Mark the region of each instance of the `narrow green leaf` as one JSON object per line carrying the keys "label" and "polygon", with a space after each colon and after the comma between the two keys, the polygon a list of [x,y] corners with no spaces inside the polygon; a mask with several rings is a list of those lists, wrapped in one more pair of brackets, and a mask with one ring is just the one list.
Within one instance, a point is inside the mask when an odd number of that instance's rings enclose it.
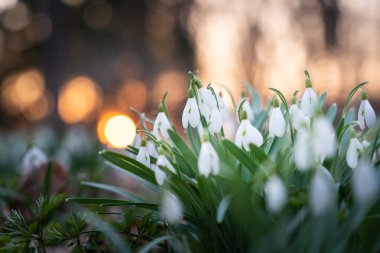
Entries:
{"label": "narrow green leaf", "polygon": [[158,205],[156,204],[148,203],[134,202],[123,200],[107,198],[95,198],[77,197],[73,197],[71,198],[67,198],[66,201],[74,202],[74,203],[90,205],[109,206],[134,206],[150,210],[158,211]]}
{"label": "narrow green leaf", "polygon": [[175,237],[170,235],[164,235],[166,236],[159,237],[153,240],[148,243],[142,248],[140,249],[139,253],[147,253],[154,249],[154,247],[160,243],[171,239]]}
{"label": "narrow green leaf", "polygon": [[172,130],[168,130],[169,135],[174,144],[182,155],[186,161],[193,169],[197,168],[197,163],[196,165],[197,159],[197,158],[190,148],[187,145],[177,133]]}
{"label": "narrow green leaf", "polygon": [[325,92],[319,97],[318,103],[322,108],[325,104],[327,96],[327,92]]}
{"label": "narrow green leaf", "polygon": [[83,181],[85,182],[81,182],[82,185],[91,187],[104,190],[110,192],[114,193],[127,198],[134,201],[143,201],[143,199],[139,197],[134,194],[129,192],[122,188],[111,185],[101,183],[91,182]]}
{"label": "narrow green leaf", "polygon": [[335,103],[333,103],[329,108],[326,114],[327,117],[330,122],[333,123],[335,120],[337,112],[337,104]]}
{"label": "narrow green leaf", "polygon": [[254,167],[258,168],[258,163],[254,161],[244,152],[239,148],[232,142],[230,140],[224,139],[222,141],[224,145],[235,158],[237,158],[240,162],[242,164],[249,170],[253,173],[254,173]]}

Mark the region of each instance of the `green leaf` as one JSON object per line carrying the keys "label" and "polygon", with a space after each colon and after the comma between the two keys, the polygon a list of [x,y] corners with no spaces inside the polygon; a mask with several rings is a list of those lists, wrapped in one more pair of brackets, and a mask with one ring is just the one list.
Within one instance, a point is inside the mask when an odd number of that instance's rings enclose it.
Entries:
{"label": "green leaf", "polygon": [[154,172],[152,170],[141,163],[131,158],[115,152],[105,150],[100,152],[100,155],[113,164],[145,180],[153,185],[157,185],[155,178]]}
{"label": "green leaf", "polygon": [[318,103],[322,108],[325,104],[327,96],[327,92],[325,92],[319,97]]}
{"label": "green leaf", "polygon": [[190,148],[187,145],[177,133],[172,130],[169,129],[168,131],[170,138],[173,142],[176,147],[186,161],[193,169],[197,168],[197,158]]}
{"label": "green leaf", "polygon": [[91,187],[104,190],[110,192],[114,193],[127,198],[134,201],[143,201],[143,199],[119,187],[114,186],[107,184],[98,183],[94,182],[89,182],[85,181],[80,183],[82,184],[82,185]]}
{"label": "green leaf", "polygon": [[153,250],[154,247],[160,243],[171,239],[175,237],[170,235],[164,235],[166,236],[159,237],[146,244],[143,248],[140,249],[139,253],[147,253],[151,251],[149,250]]}
{"label": "green leaf", "polygon": [[134,206],[145,209],[157,211],[158,209],[158,205],[156,204],[149,203],[133,202],[124,200],[105,198],[93,198],[77,197],[73,197],[71,198],[67,198],[66,201],[68,201],[81,204],[90,204],[102,206]]}
{"label": "green leaf", "polygon": [[254,167],[258,168],[258,163],[254,161],[244,152],[232,142],[230,140],[224,139],[222,141],[224,145],[233,156],[239,160],[241,164],[242,164],[249,170],[253,173],[254,173]]}
{"label": "green leaf", "polygon": [[232,198],[232,194],[225,196],[220,203],[217,209],[217,222],[220,223],[223,221],[225,215],[227,210],[230,205]]}
{"label": "green leaf", "polygon": [[335,120],[337,112],[337,104],[335,103],[333,103],[329,108],[326,114],[326,116],[331,123],[333,123]]}

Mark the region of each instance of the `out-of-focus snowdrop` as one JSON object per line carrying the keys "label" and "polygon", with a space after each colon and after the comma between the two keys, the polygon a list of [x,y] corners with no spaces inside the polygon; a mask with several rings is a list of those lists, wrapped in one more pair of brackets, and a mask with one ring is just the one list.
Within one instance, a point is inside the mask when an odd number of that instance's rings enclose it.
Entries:
{"label": "out-of-focus snowdrop", "polygon": [[169,121],[164,111],[162,102],[161,104],[160,102],[159,111],[159,112],[154,123],[153,129],[152,133],[156,136],[157,139],[169,139],[169,137],[168,130],[171,129],[171,126]]}
{"label": "out-of-focus snowdrop", "polygon": [[247,115],[247,119],[251,122],[253,122],[254,115],[252,107],[250,106],[250,102],[248,98],[245,93],[246,92],[243,92],[237,103],[235,111],[236,115],[237,122],[240,123],[241,121],[239,117],[239,110],[240,108],[245,111],[246,111]]}
{"label": "out-of-focus snowdrop", "polygon": [[363,89],[361,92],[361,103],[358,112],[358,119],[360,128],[363,129],[365,128],[365,125],[370,128],[374,127],[376,123],[376,115],[374,110],[368,100],[367,97],[366,91]]}
{"label": "out-of-focus snowdrop", "polygon": [[33,170],[37,169],[46,164],[47,164],[48,160],[48,159],[46,155],[43,151],[36,147],[31,147],[33,148],[29,149],[22,159],[22,174],[26,175],[33,171]]}
{"label": "out-of-focus snowdrop", "polygon": [[324,117],[317,117],[312,125],[310,130],[304,131],[299,132],[296,139],[294,151],[294,159],[298,169],[302,170],[306,170],[317,164],[322,163],[325,157],[330,157],[334,155],[336,142],[335,133],[334,129],[330,122]]}
{"label": "out-of-focus snowdrop", "polygon": [[157,158],[158,154],[155,144],[152,141],[148,140],[146,144],[147,149],[150,156],[156,158]]}
{"label": "out-of-focus snowdrop", "polygon": [[219,158],[217,153],[212,145],[209,141],[210,140],[205,140],[202,144],[199,155],[198,162],[198,169],[200,174],[206,177],[208,177],[211,172],[214,175],[218,175],[219,171]]}
{"label": "out-of-focus snowdrop", "polygon": [[354,129],[352,127],[350,130],[350,140],[348,148],[346,155],[346,159],[347,163],[350,168],[354,169],[357,167],[358,163],[359,156],[363,151],[363,146],[360,142],[356,136],[356,133]]}
{"label": "out-of-focus snowdrop", "polygon": [[182,205],[177,196],[172,193],[166,190],[163,194],[161,203],[162,203],[160,210],[161,215],[168,223],[173,224],[177,223],[181,221],[183,216],[183,210]]}
{"label": "out-of-focus snowdrop", "polygon": [[352,178],[352,184],[353,194],[356,201],[360,204],[370,204],[378,197],[379,189],[379,172],[374,169],[369,161],[361,159],[356,169],[354,170]]}
{"label": "out-of-focus snowdrop", "polygon": [[315,92],[312,87],[311,80],[307,72],[304,73],[306,74],[305,85],[306,87],[303,95],[301,99],[301,108],[303,112],[305,115],[310,117],[313,116],[316,110],[318,102],[317,96]]}
{"label": "out-of-focus snowdrop", "polygon": [[142,138],[141,137],[139,134],[136,134],[134,139],[133,142],[133,146],[137,148],[139,148],[141,145]]}
{"label": "out-of-focus snowdrop", "polygon": [[241,122],[236,134],[235,140],[235,144],[239,147],[242,148],[242,146],[245,150],[250,151],[250,149],[249,144],[253,144],[259,147],[263,144],[263,138],[261,134],[250,122],[247,117],[247,112],[243,109],[239,112],[240,116],[240,120]]}
{"label": "out-of-focus snowdrop", "polygon": [[37,128],[35,132],[34,133],[33,144],[38,147],[39,147],[44,150],[48,150],[52,148],[55,144],[57,140],[57,137],[54,131],[51,127],[46,126],[42,126],[42,127]]}
{"label": "out-of-focus snowdrop", "polygon": [[200,115],[199,110],[196,99],[194,97],[194,92],[192,88],[189,88],[188,93],[188,99],[185,106],[182,116],[182,123],[184,129],[188,128],[189,123],[191,127],[196,128],[200,123]]}
{"label": "out-of-focus snowdrop", "polygon": [[285,204],[287,200],[287,191],[285,186],[282,180],[277,176],[271,176],[264,186],[266,205],[269,211],[273,213],[277,213],[278,212],[282,209]]}
{"label": "out-of-focus snowdrop", "polygon": [[210,117],[211,109],[216,107],[216,101],[210,90],[205,87],[201,86],[198,86],[198,101],[199,109],[201,113],[205,118],[208,121]]}
{"label": "out-of-focus snowdrop", "polygon": [[304,114],[300,108],[295,97],[293,95],[291,105],[289,109],[289,113],[292,121],[292,125],[297,131],[301,131],[309,128],[310,126],[310,119],[309,117],[304,115]]}
{"label": "out-of-focus snowdrop", "polygon": [[144,140],[142,140],[141,145],[139,149],[139,151],[136,157],[136,160],[141,163],[148,167],[150,167],[150,158],[148,150],[146,146],[146,141]]}
{"label": "out-of-focus snowdrop", "polygon": [[221,111],[216,107],[211,110],[208,126],[208,130],[209,128],[210,133],[218,133],[221,131],[223,124],[223,117]]}
{"label": "out-of-focus snowdrop", "polygon": [[166,157],[162,148],[160,146],[159,150],[159,154],[156,162],[156,166],[154,166],[154,168],[156,180],[159,185],[163,185],[163,184],[166,179],[166,174],[160,167],[166,168],[167,169],[174,173],[175,173],[175,170],[173,166],[170,162]]}
{"label": "out-of-focus snowdrop", "polygon": [[335,198],[335,192],[333,186],[328,178],[322,170],[318,169],[315,173],[312,179],[310,187],[309,196],[309,202],[312,213],[316,216],[320,216],[324,215],[329,208],[333,205]]}
{"label": "out-of-focus snowdrop", "polygon": [[273,100],[273,107],[270,113],[269,118],[269,136],[274,137],[274,136],[279,137],[283,137],[285,133],[286,127],[286,123],[283,115],[279,106],[279,102],[276,96]]}

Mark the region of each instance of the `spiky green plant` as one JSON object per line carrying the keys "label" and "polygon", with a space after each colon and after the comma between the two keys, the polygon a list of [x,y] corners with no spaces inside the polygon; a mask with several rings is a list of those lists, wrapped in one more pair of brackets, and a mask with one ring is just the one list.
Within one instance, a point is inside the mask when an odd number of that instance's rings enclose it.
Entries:
{"label": "spiky green plant", "polygon": [[[160,247],[166,251],[191,252],[378,252],[380,248],[380,205],[378,189],[379,179],[379,155],[375,153],[379,148],[379,124],[374,125],[372,113],[368,107],[362,107],[359,116],[371,127],[356,132],[355,110],[348,108],[353,95],[366,84],[358,84],[348,95],[340,118],[336,119],[337,107],[335,103],[327,108],[325,104],[327,93],[317,96],[313,93],[310,76],[306,71],[306,88],[299,107],[295,91],[290,107],[282,93],[276,89],[271,89],[277,96],[262,108],[259,94],[247,84],[246,88],[251,98],[243,97],[237,105],[237,114],[243,126],[234,142],[225,136],[225,129],[217,130],[218,111],[222,106],[220,98],[210,84],[207,89],[195,75],[189,74],[189,100],[184,112],[186,131],[174,128],[168,113],[165,94],[152,132],[147,128],[138,130],[144,140],[141,146],[130,146],[126,149],[131,155],[105,150],[100,153],[108,162],[130,173],[157,197],[153,202],[151,196],[140,196],[114,186],[90,182],[85,185],[116,193],[120,198],[105,198],[101,199],[80,197],[68,199],[74,202],[99,205],[103,207],[116,206],[123,208],[133,206],[141,212],[151,211],[158,219],[158,233],[153,233],[140,250],[144,252]],[[158,150],[158,157],[152,153],[147,156],[148,141]],[[216,107],[210,107],[207,113],[207,99],[215,99]],[[351,141],[355,137],[360,143],[348,152]],[[253,125],[260,133],[254,132],[249,124]],[[336,129],[332,127],[333,122],[338,122]],[[348,167],[347,160],[352,165],[355,169]],[[163,157],[167,158],[169,163],[164,162]],[[363,102],[367,99],[362,93]]]}

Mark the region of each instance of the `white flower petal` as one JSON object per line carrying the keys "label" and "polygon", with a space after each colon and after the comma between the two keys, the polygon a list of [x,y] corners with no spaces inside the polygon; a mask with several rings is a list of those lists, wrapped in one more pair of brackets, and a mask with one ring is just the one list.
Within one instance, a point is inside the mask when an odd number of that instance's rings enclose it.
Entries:
{"label": "white flower petal", "polygon": [[253,121],[254,115],[252,108],[251,108],[249,99],[246,97],[241,97],[238,102],[236,108],[235,112],[236,114],[236,120],[240,123],[238,112],[238,110],[240,107],[240,106],[244,99],[246,100],[243,105],[242,108],[245,112],[246,110],[248,120],[251,122]]}
{"label": "white flower petal", "polygon": [[216,176],[219,172],[219,158],[215,150],[210,142],[204,142],[202,144],[199,156],[198,163],[198,169],[200,174],[206,177],[208,177],[211,172]]}
{"label": "white flower petal", "polygon": [[137,155],[136,160],[148,167],[150,167],[150,159],[148,151],[146,147],[140,147],[139,151]]}
{"label": "white flower petal", "polygon": [[369,204],[375,200],[378,195],[379,185],[379,174],[371,165],[369,161],[360,160],[358,165],[356,169],[354,170],[352,180],[352,184],[353,194],[356,201],[361,204]]}
{"label": "white flower petal", "polygon": [[43,151],[36,147],[33,147],[23,156],[22,161],[22,171],[24,175],[28,174],[32,171],[41,167],[42,165],[47,164],[48,160],[47,156],[46,155]]}
{"label": "white flower petal", "polygon": [[246,135],[243,139],[243,143],[246,150],[250,150],[249,145],[249,144],[253,144],[259,147],[263,144],[263,137],[261,133],[254,127],[248,122],[247,121],[246,128]]}
{"label": "white flower petal", "polygon": [[175,170],[173,166],[166,157],[165,155],[159,155],[156,162],[157,166],[161,166],[166,168],[172,172],[173,173],[175,173]]}
{"label": "white flower petal", "polygon": [[312,213],[316,216],[320,216],[324,214],[332,206],[335,196],[335,192],[334,192],[331,184],[327,178],[321,170],[317,170],[315,174],[312,179],[309,195],[309,201]]}
{"label": "white flower petal", "polygon": [[358,164],[358,160],[360,152],[362,152],[363,148],[362,145],[357,138],[352,138],[349,143],[348,150],[347,149],[346,159],[347,163],[350,168],[354,169],[356,168]]}
{"label": "white flower petal", "polygon": [[304,171],[310,168],[313,164],[314,160],[314,156],[311,143],[311,139],[309,135],[308,131],[303,131],[298,133],[295,144],[294,153],[294,160],[296,165],[299,170]]}
{"label": "white flower petal", "polygon": [[189,121],[191,126],[194,128],[196,128],[200,123],[200,115],[196,100],[194,99],[196,98],[192,98],[188,99],[191,100],[190,103]]}
{"label": "white flower petal", "polygon": [[271,136],[275,136],[280,137],[284,136],[286,128],[286,123],[281,111],[279,107],[275,107],[274,109],[273,107],[271,114],[270,113],[269,126],[269,135]]}
{"label": "white flower petal", "polygon": [[277,176],[272,176],[267,182],[264,187],[265,191],[265,195],[266,205],[270,212],[275,213],[279,212],[282,209],[286,202],[287,198],[287,193],[286,188],[284,184],[281,179]]}
{"label": "white flower petal", "polygon": [[331,123],[324,117],[320,117],[315,120],[313,127],[313,144],[314,152],[316,156],[316,158],[326,157],[330,157],[334,155],[335,153],[335,146],[336,142],[335,137],[335,131]]}
{"label": "white flower petal", "polygon": [[223,123],[222,114],[217,108],[213,108],[215,109],[212,109],[210,116],[209,124],[208,128],[211,133],[219,133],[221,130]]}
{"label": "white flower petal", "polygon": [[188,99],[186,103],[185,107],[183,111],[182,118],[182,124],[183,128],[187,129],[189,121],[190,113],[190,99]]}
{"label": "white flower petal", "polygon": [[358,117],[359,127],[363,130],[365,127],[365,121],[364,123],[365,115],[365,104],[364,100],[362,100],[360,105],[359,108],[358,113]]}
{"label": "white flower petal", "polygon": [[373,128],[376,124],[376,115],[374,110],[370,104],[368,100],[364,100],[365,106],[365,121],[367,125],[369,128]]}
{"label": "white flower petal", "polygon": [[306,88],[303,95],[301,99],[301,108],[303,112],[305,115],[310,117],[314,114],[317,104],[317,96],[313,89],[311,88]]}
{"label": "white flower petal", "polygon": [[149,155],[152,157],[157,158],[158,155],[157,150],[154,143],[152,141],[148,140],[147,142],[147,146],[146,146],[148,150]]}
{"label": "white flower petal", "polygon": [[160,211],[161,216],[165,219],[168,223],[173,224],[177,223],[181,221],[183,216],[183,209],[181,204],[177,196],[170,192],[166,191],[163,196],[162,201],[162,205]]}
{"label": "white flower petal", "polygon": [[159,185],[163,185],[163,184],[166,179],[166,173],[157,166],[155,166],[155,177],[158,184]]}

